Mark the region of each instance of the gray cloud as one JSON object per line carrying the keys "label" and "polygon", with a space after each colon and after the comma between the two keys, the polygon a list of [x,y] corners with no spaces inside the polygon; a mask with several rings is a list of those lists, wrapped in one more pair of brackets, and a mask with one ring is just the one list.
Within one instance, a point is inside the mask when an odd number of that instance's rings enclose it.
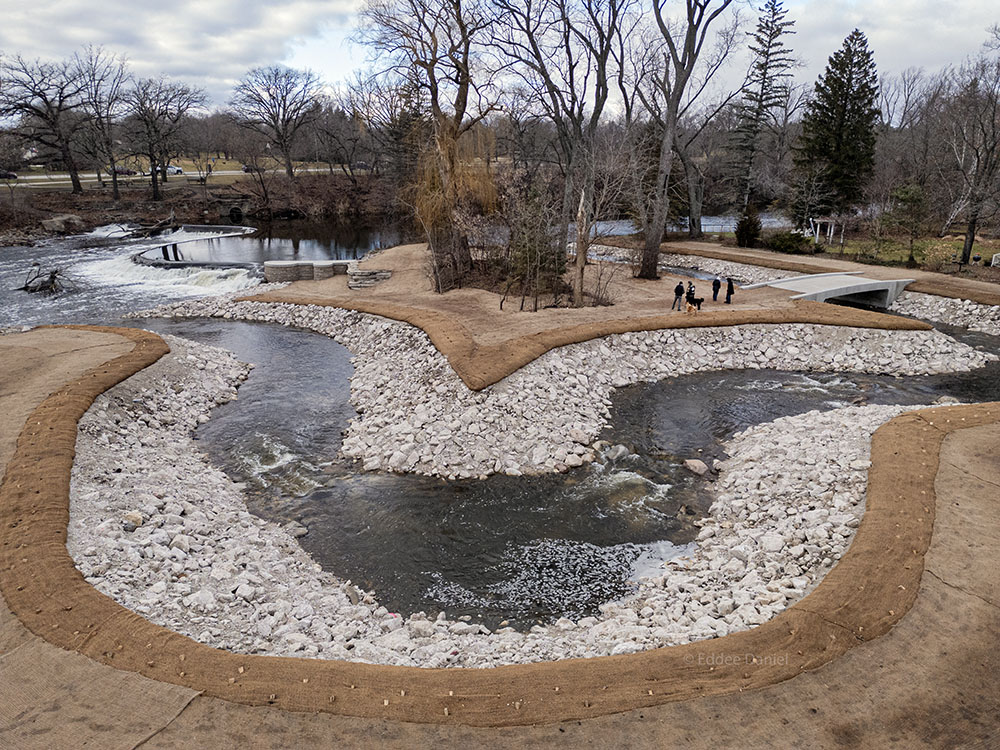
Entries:
{"label": "gray cloud", "polygon": [[63,58],[91,43],[128,56],[135,74],[149,76],[163,74],[206,89],[214,104],[224,105],[233,84],[251,67],[279,62],[289,56],[296,41],[319,36],[326,28],[351,24],[358,0],[167,0],[152,8],[143,0],[63,0],[59,2],[32,3],[4,0],[3,22],[0,26],[0,52],[30,57]]}
{"label": "gray cloud", "polygon": [[829,57],[838,49],[847,35],[856,27],[866,34],[880,73],[898,73],[909,67],[921,67],[931,72],[948,65],[960,65],[968,56],[976,54],[987,37],[987,27],[1000,20],[995,0],[958,0],[951,2],[931,0],[806,0],[788,3],[797,33],[791,43],[805,65],[799,76],[804,80],[814,80],[823,70]]}
{"label": "gray cloud", "polygon": [[[102,45],[129,58],[136,74],[144,76],[163,74],[206,89],[214,105],[224,105],[235,82],[251,67],[289,60],[298,65],[308,65],[331,81],[348,77],[348,66],[362,66],[364,55],[344,50],[339,46],[362,0],[162,0],[153,8],[148,0],[60,0],[56,2],[25,2],[21,0],[0,0],[4,4],[0,35],[0,52],[46,58],[66,57],[87,44]],[[1000,19],[994,0],[956,0],[946,3],[935,0],[785,0],[798,32],[791,43],[804,65],[795,75],[799,81],[813,81],[847,34],[856,26],[867,34],[881,73],[890,73],[914,66],[935,70],[947,64],[956,64],[977,51],[986,37],[986,28]]]}

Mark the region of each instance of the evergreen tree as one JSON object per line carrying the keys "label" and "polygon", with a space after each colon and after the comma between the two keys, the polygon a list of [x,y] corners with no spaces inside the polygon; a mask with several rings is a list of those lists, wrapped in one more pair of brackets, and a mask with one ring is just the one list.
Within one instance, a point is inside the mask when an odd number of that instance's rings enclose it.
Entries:
{"label": "evergreen tree", "polygon": [[824,74],[816,81],[814,97],[803,116],[803,129],[797,162],[801,171],[815,175],[821,184],[816,194],[824,196],[822,200],[805,206],[805,218],[813,211],[842,213],[858,202],[868,179],[873,173],[877,122],[880,114],[877,104],[878,88],[875,64],[864,34],[856,29],[845,39],[842,47],[830,58]]}
{"label": "evergreen tree", "polygon": [[742,98],[737,107],[738,123],[733,144],[735,180],[742,208],[748,205],[754,181],[755,160],[760,147],[759,138],[770,112],[782,103],[787,93],[787,81],[791,76],[789,71],[795,62],[790,50],[786,47],[782,36],[796,33],[790,30],[795,21],[785,21],[787,13],[780,0],[768,0],[761,8],[758,22],[749,47],[754,56]]}

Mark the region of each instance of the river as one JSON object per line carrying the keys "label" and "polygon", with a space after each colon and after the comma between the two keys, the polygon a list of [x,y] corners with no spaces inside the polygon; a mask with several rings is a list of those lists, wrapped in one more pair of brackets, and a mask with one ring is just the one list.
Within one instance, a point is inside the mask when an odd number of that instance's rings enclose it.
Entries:
{"label": "river", "polygon": [[[724,456],[722,445],[734,432],[780,416],[859,403],[924,404],[946,394],[963,400],[1000,400],[1000,368],[996,364],[974,373],[916,378],[812,374],[771,371],[703,373],[620,389],[613,396],[612,420],[600,438],[630,449],[619,461],[588,465],[562,475],[453,481],[425,477],[366,472],[338,455],[343,431],[354,413],[350,403],[350,352],[326,336],[272,325],[218,320],[122,320],[127,312],[190,296],[242,290],[257,283],[254,269],[160,269],[134,265],[130,255],[157,247],[150,241],[122,241],[107,230],[80,237],[52,240],[36,247],[0,249],[0,327],[69,322],[140,326],[228,349],[256,366],[235,402],[222,406],[194,434],[209,460],[245,484],[250,511],[280,523],[294,520],[309,529],[299,542],[322,567],[375,592],[390,611],[468,614],[493,627],[503,620],[522,628],[562,616],[579,617],[593,613],[604,602],[627,594],[636,575],[681,551],[692,540],[711,499],[706,482],[681,467],[685,458],[699,457],[708,462]],[[361,255],[378,245],[382,236],[370,232],[346,243],[318,236],[298,238],[296,251],[287,237],[226,239],[227,258],[257,258],[265,242],[280,252]],[[67,269],[76,289],[47,299],[13,290],[33,263]],[[980,334],[948,330],[969,343],[1000,352],[1000,340]],[[220,245],[219,238],[191,236],[180,246],[197,254]]]}

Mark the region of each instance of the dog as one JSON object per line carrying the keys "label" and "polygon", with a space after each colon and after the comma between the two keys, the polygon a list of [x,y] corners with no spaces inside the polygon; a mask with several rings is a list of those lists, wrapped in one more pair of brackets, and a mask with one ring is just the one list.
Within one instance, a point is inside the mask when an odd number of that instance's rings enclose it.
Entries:
{"label": "dog", "polygon": [[686,302],[686,313],[689,314],[700,312],[701,305],[704,301],[704,298],[692,298],[691,300]]}

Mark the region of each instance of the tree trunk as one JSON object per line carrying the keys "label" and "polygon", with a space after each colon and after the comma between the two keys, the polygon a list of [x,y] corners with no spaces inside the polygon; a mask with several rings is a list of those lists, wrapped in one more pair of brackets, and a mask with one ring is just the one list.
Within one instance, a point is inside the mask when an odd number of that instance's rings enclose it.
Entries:
{"label": "tree trunk", "polygon": [[669,211],[669,183],[671,174],[673,151],[676,129],[676,114],[668,111],[661,146],[654,203],[650,223],[645,229],[645,239],[640,270],[637,277],[645,279],[658,279],[657,267],[660,249]]}
{"label": "tree trunk", "polygon": [[158,179],[158,167],[155,155],[150,154],[150,169],[152,192],[152,201],[159,201],[162,199]]}
{"label": "tree trunk", "polygon": [[83,194],[82,184],[80,180],[76,163],[68,144],[64,143],[60,149],[62,156],[71,180],[73,194]]}
{"label": "tree trunk", "polygon": [[285,171],[288,178],[293,178],[294,176],[293,164],[290,149],[282,151],[283,159],[285,167]]}
{"label": "tree trunk", "polygon": [[120,191],[118,181],[118,175],[116,169],[116,165],[113,163],[111,167],[111,175],[113,199],[117,203],[120,199]]}
{"label": "tree trunk", "polygon": [[690,239],[699,239],[703,237],[702,224],[702,210],[704,195],[704,178],[700,171],[693,164],[687,174],[687,183],[689,203],[689,225],[688,234]]}
{"label": "tree trunk", "polygon": [[564,193],[560,213],[559,224],[557,228],[558,240],[556,251],[558,254],[550,270],[555,274],[561,268],[566,257],[567,245],[572,213],[572,198],[575,191],[575,181],[573,177],[572,164],[568,164],[566,169],[564,187]]}
{"label": "tree trunk", "polygon": [[573,298],[574,307],[582,307],[584,303],[584,277],[590,241],[590,221],[589,216],[591,196],[590,191],[591,180],[587,179],[582,189],[576,217],[576,245],[574,271]]}
{"label": "tree trunk", "polygon": [[961,259],[961,264],[966,264],[970,263],[977,230],[980,208],[978,205],[973,205],[970,209],[968,220],[966,233],[964,241]]}

